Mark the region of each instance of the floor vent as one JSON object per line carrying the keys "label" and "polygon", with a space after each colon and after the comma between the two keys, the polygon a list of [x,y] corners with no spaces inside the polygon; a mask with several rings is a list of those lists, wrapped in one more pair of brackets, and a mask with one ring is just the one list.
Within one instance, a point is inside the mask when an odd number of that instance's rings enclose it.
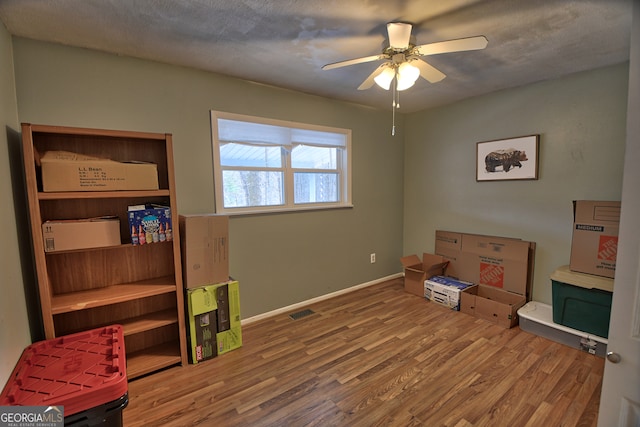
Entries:
{"label": "floor vent", "polygon": [[309,309],[307,309],[294,313],[290,314],[289,317],[293,320],[297,320],[304,317],[314,314],[315,312]]}

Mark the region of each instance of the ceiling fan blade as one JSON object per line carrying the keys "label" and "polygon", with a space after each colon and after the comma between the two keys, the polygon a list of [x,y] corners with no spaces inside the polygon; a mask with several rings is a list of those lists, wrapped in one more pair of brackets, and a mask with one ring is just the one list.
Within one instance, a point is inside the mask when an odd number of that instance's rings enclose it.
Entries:
{"label": "ceiling fan blade", "polygon": [[446,75],[437,69],[426,62],[420,59],[416,58],[409,63],[415,66],[420,70],[420,76],[431,83],[435,83],[440,81],[444,79]]}
{"label": "ceiling fan blade", "polygon": [[488,42],[485,36],[477,36],[475,37],[463,38],[421,45],[415,47],[416,54],[423,55],[431,55],[461,51],[480,50],[486,48]]}
{"label": "ceiling fan blade", "polygon": [[371,88],[375,82],[374,79],[387,67],[387,63],[383,63],[372,72],[363,82],[357,89],[360,90],[365,90]]}
{"label": "ceiling fan blade", "polygon": [[406,50],[409,46],[412,28],[412,24],[397,22],[392,22],[387,24],[387,28],[389,43],[390,47],[395,50],[400,51]]}
{"label": "ceiling fan blade", "polygon": [[321,70],[328,70],[348,66],[363,63],[375,61],[377,60],[388,59],[388,55],[384,54],[376,55],[358,58],[332,63],[323,66]]}

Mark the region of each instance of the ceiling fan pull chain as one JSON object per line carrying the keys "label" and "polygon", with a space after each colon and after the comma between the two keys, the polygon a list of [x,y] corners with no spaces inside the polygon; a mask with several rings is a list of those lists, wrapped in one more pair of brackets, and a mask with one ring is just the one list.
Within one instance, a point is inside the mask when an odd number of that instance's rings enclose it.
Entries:
{"label": "ceiling fan pull chain", "polygon": [[395,136],[395,115],[396,109],[398,105],[397,100],[397,94],[395,80],[392,84],[393,88],[392,89],[392,130],[391,132],[392,136]]}

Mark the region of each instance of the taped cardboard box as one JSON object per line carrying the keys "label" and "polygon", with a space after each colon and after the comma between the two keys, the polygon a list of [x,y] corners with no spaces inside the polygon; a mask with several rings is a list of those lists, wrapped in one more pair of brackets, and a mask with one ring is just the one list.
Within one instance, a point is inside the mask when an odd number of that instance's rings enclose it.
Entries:
{"label": "taped cardboard box", "polygon": [[522,295],[517,294],[493,287],[482,285],[476,285],[466,289],[461,294],[460,311],[488,321],[507,329],[514,327],[518,324],[518,310],[526,304],[526,298]]}
{"label": "taped cardboard box", "polygon": [[616,265],[618,240],[619,221],[621,208],[621,201],[594,201],[580,200],[574,202],[574,218],[570,262],[570,269],[577,272],[597,275],[605,277],[614,278]]}
{"label": "taped cardboard box", "polygon": [[190,289],[202,286],[225,282],[229,281],[229,251],[228,216],[222,215],[208,214],[204,215],[179,215],[182,260],[183,266],[183,281],[185,288]]}
{"label": "taped cardboard box", "polygon": [[120,230],[120,222],[118,217],[109,216],[74,220],[57,220],[47,221],[42,224],[43,241],[45,252],[53,252],[60,251],[103,247],[116,246],[121,244]]}
{"label": "taped cardboard box", "polygon": [[90,191],[150,190],[155,190],[159,189],[157,168],[156,164],[135,161],[127,162],[120,162],[102,158],[64,151],[47,151],[40,158],[43,192]]}
{"label": "taped cardboard box", "polygon": [[424,283],[426,279],[436,275],[443,275],[448,264],[447,260],[440,256],[427,253],[423,253],[422,261],[417,255],[412,255],[401,258],[401,262],[404,268],[404,288],[406,292],[422,297],[425,297]]}

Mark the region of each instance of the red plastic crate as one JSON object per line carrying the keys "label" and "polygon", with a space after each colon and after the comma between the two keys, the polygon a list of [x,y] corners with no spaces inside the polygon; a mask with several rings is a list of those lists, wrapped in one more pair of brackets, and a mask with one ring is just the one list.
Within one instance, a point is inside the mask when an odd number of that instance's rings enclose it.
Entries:
{"label": "red plastic crate", "polygon": [[63,406],[65,417],[76,414],[118,399],[127,394],[128,388],[123,332],[121,324],[105,327],[34,343],[26,348],[11,375],[0,396],[0,406]]}

